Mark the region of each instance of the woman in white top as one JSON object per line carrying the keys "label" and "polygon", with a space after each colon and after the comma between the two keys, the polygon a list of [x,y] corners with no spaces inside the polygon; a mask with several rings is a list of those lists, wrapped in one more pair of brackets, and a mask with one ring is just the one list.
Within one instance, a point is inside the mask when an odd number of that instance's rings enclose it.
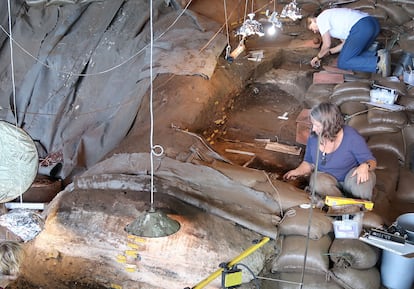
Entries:
{"label": "woman in white top", "polygon": [[[325,10],[316,17],[308,17],[307,22],[308,28],[315,33],[319,32],[322,37],[322,45],[320,51],[311,61],[311,66],[315,67],[320,65],[320,61],[325,55],[339,53],[338,62],[338,68],[364,72],[380,72],[386,77],[389,72],[389,54],[382,50],[378,52],[369,49],[380,32],[380,26],[376,18],[362,11],[345,8],[334,8]],[[331,37],[341,40],[340,44],[331,48],[332,41]]]}

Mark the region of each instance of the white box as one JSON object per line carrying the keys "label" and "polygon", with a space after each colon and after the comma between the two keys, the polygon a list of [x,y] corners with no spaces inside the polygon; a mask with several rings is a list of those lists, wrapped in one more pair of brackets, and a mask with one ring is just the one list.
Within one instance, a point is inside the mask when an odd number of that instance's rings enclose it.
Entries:
{"label": "white box", "polygon": [[349,215],[343,215],[342,218],[344,220],[338,221],[340,220],[333,221],[334,230],[335,236],[335,238],[339,238],[358,239],[360,236],[362,229],[362,223],[363,213],[359,214],[353,215],[353,219],[349,219]]}

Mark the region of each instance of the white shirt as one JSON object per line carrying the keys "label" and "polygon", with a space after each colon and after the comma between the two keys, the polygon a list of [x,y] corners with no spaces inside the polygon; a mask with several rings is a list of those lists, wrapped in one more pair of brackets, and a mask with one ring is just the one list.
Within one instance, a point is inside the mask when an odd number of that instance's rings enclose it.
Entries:
{"label": "white shirt", "polygon": [[348,36],[351,29],[359,20],[370,15],[366,13],[358,10],[356,10],[345,8],[333,8],[331,9],[327,9],[317,16],[316,21],[320,34],[323,35],[327,32],[333,37],[339,39],[345,40]]}

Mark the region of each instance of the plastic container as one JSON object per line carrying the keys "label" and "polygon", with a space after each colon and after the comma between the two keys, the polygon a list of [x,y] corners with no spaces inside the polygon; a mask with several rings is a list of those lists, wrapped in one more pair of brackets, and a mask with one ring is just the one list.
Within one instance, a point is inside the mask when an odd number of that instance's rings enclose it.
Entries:
{"label": "plastic container", "polygon": [[362,227],[362,223],[363,213],[354,215],[352,219],[349,218],[349,215],[343,215],[341,221],[333,221],[334,230],[335,238],[337,238],[358,239],[361,233]]}
{"label": "plastic container", "polygon": [[[406,230],[408,236],[408,240],[413,241],[414,241],[414,213],[405,213],[407,214],[400,215],[397,219],[397,225],[401,226],[402,228]],[[413,274],[414,276],[414,271]]]}
{"label": "plastic container", "polygon": [[[382,256],[381,267],[381,280],[383,285],[389,289],[411,289],[414,283],[414,258],[409,258],[399,255],[387,250],[383,250]],[[414,241],[414,213],[407,213],[398,217],[396,221],[398,225],[407,231],[409,241]]]}
{"label": "plastic container", "polygon": [[414,71],[404,71],[403,74],[403,79],[406,84],[408,84],[412,86],[414,86]]}
{"label": "plastic container", "polygon": [[409,258],[399,255],[387,250],[383,250],[381,264],[381,281],[384,286],[389,289],[411,289],[414,282],[414,258]]}

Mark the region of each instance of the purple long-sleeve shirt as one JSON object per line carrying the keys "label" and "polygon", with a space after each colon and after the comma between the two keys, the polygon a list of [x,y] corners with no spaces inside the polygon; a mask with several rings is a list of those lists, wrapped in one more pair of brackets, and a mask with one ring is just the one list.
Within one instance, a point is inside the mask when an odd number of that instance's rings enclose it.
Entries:
{"label": "purple long-sleeve shirt", "polygon": [[[345,125],[343,128],[343,139],[339,146],[334,152],[326,154],[325,161],[322,161],[322,152],[319,153],[318,171],[328,173],[334,176],[340,182],[344,181],[346,174],[353,168],[369,160],[375,160],[375,159],[364,138],[352,127]],[[312,134],[308,139],[304,159],[303,160],[315,166],[317,149],[319,149],[317,136]]]}

